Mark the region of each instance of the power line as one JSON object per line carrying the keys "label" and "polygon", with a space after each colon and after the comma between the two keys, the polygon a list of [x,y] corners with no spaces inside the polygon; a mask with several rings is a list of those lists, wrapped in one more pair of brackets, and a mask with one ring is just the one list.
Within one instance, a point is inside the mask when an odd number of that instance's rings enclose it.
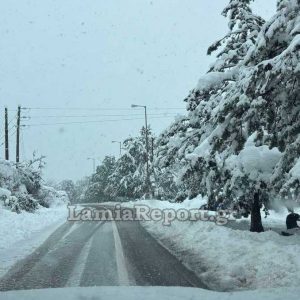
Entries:
{"label": "power line", "polygon": [[[14,132],[9,135],[10,138],[11,136],[12,138],[13,134],[14,136],[17,131],[16,129]],[[1,143],[0,146],[4,145],[5,143],[5,141]]]}
{"label": "power line", "polygon": [[23,155],[25,160],[26,160],[26,153],[24,143],[24,135],[23,137],[24,134],[22,130],[21,133],[21,143]]}
{"label": "power line", "polygon": [[[9,131],[13,130],[12,129],[16,127],[15,123],[14,125],[13,125],[7,130]],[[5,136],[5,134],[1,136],[0,139],[1,141]]]}
{"label": "power line", "polygon": [[[82,118],[101,117],[117,117],[136,116],[141,116],[140,112],[139,114],[106,114],[88,115],[37,115],[26,117],[26,119],[37,118]],[[175,115],[175,116],[179,113],[152,113],[154,114],[149,114],[147,115],[154,116],[160,116]]]}
{"label": "power line", "polygon": [[[8,131],[10,131],[17,126],[14,124],[12,126],[8,128]],[[1,136],[0,139],[1,141],[5,136],[5,134]],[[7,124],[9,125],[10,124],[12,120]]]}
{"label": "power line", "polygon": [[[94,110],[103,111],[132,111],[132,108],[103,108],[95,107],[93,108],[89,107],[87,108],[81,107],[39,107],[22,107],[23,110],[65,110],[63,111],[70,110],[92,111],[96,111]],[[149,108],[149,110],[186,110],[185,108],[167,107],[162,108],[156,107],[152,108]]]}
{"label": "power line", "polygon": [[[62,125],[76,124],[80,124],[97,123],[113,122],[122,121],[141,120],[145,119],[143,118],[126,118],[122,119],[118,119],[104,120],[86,121],[81,121],[63,122],[49,123],[31,124],[26,124],[22,125],[22,127],[26,127],[43,126]],[[166,117],[153,117],[150,119],[155,119],[166,118],[169,116],[164,116]],[[173,119],[173,115],[168,117],[172,117]]]}
{"label": "power line", "polygon": [[9,125],[17,118],[17,114],[8,122],[8,126]]}

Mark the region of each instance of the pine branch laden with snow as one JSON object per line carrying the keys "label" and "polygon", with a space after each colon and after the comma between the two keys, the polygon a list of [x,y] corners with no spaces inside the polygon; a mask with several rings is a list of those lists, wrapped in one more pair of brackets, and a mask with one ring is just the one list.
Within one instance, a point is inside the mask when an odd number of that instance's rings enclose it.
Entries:
{"label": "pine branch laden with snow", "polygon": [[230,31],[225,37],[217,41],[210,46],[208,50],[209,55],[219,49],[216,62],[210,67],[210,71],[223,71],[231,68],[235,66],[244,59],[249,49],[254,45],[261,28],[265,21],[260,17],[253,14],[250,5],[251,0],[230,0],[229,5],[223,10],[222,15],[229,18],[228,26]]}

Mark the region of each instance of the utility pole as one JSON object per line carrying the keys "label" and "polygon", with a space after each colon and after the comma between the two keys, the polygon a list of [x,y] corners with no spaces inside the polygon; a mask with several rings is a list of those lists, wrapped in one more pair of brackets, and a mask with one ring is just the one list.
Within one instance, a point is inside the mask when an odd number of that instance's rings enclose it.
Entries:
{"label": "utility pole", "polygon": [[119,154],[121,158],[122,155],[122,142],[118,141],[112,141],[112,143],[118,143],[119,145]]}
{"label": "utility pole", "polygon": [[154,137],[152,137],[151,140],[151,162],[153,162],[154,158]]}
{"label": "utility pole", "polygon": [[8,132],[8,110],[9,109],[5,108],[5,160],[9,160],[9,149]]}
{"label": "utility pole", "polygon": [[16,163],[18,164],[20,160],[20,127],[21,111],[21,106],[18,106],[17,119],[17,124],[16,141]]}
{"label": "utility pole", "polygon": [[144,108],[145,120],[145,129],[146,147],[146,184],[147,194],[149,194],[151,190],[150,183],[149,165],[149,148],[148,133],[148,129],[147,112],[147,106],[139,105],[132,104],[131,106],[132,108],[136,108],[140,107]]}

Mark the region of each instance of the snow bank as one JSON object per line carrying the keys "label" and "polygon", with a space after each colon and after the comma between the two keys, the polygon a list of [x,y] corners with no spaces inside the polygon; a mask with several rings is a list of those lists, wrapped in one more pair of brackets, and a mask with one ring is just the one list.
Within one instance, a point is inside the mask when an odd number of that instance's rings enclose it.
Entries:
{"label": "snow bank", "polygon": [[[250,289],[285,287],[298,287],[300,280],[300,235],[284,237],[273,231],[269,231],[259,234],[243,230],[236,230],[209,222],[187,222],[173,221],[170,226],[163,226],[160,222],[148,221],[141,224],[168,249],[199,276],[203,281],[214,290],[231,291]],[[204,199],[199,198],[194,200],[185,201],[180,204],[154,200],[146,200],[130,203],[130,205],[137,204],[146,204],[154,208],[196,208],[204,203]],[[263,221],[264,225],[272,227],[276,225],[284,230],[286,211],[272,215]]]}
{"label": "snow bank", "polygon": [[17,261],[25,257],[34,251],[39,245],[43,243],[52,232],[59,226],[67,220],[67,210],[66,206],[59,206],[54,208],[41,208],[33,213],[23,212],[19,214],[6,210],[0,208],[0,277]]}
{"label": "snow bank", "polygon": [[[286,218],[289,213],[289,211],[285,208],[280,207],[282,208],[279,211],[269,210],[270,215],[269,215],[261,220],[266,231],[267,230],[271,229],[280,233],[281,231],[286,230]],[[243,218],[235,220],[237,224],[238,223],[246,223],[248,224],[248,228],[250,228],[251,217],[250,216],[247,218]],[[300,208],[294,207],[294,212],[300,214]],[[263,217],[265,214],[262,208],[261,213]],[[300,226],[300,222],[298,222],[299,227]]]}
{"label": "snow bank", "polygon": [[[167,201],[163,200],[149,199],[141,200],[131,201],[124,203],[122,203],[122,206],[125,206],[131,208],[138,204],[139,205],[146,205],[152,208],[157,208],[162,210],[164,209],[171,208],[178,209],[182,208],[189,209],[198,209],[203,205],[207,203],[207,199],[202,197],[200,195],[191,200],[187,199],[181,203],[174,203]],[[111,202],[115,205],[117,203],[113,202]]]}
{"label": "snow bank", "polygon": [[147,222],[143,223],[145,227],[190,268],[195,271],[200,278],[209,286],[213,289],[220,290],[228,290],[251,289],[277,287],[298,287],[300,280],[300,240],[299,236],[293,236],[288,239],[277,234],[271,231],[261,234],[254,234],[247,231],[234,230],[224,227],[220,227],[213,223],[207,222],[201,222],[195,223],[174,221],[169,227],[163,226],[157,222]]}
{"label": "snow bank", "polygon": [[138,300],[142,299],[147,300],[188,300],[195,299],[218,300],[221,298],[224,300],[241,300],[253,300],[262,299],[267,300],[284,299],[295,300],[299,298],[300,288],[294,288],[270,289],[253,291],[229,293],[220,293],[196,288],[174,287],[80,287],[76,288],[62,288],[38,290],[14,291],[0,293],[1,300],[16,300],[20,299],[25,300],[50,300],[54,299],[75,300],[89,299],[118,300]]}
{"label": "snow bank", "polygon": [[0,160],[0,277],[18,260],[23,258],[32,252],[36,248],[61,224],[67,220],[67,206],[69,199],[65,192],[57,191],[53,188],[41,185],[42,180],[40,170],[34,166],[34,161],[24,162],[17,167],[13,162]]}
{"label": "snow bank", "polygon": [[11,196],[11,192],[7,189],[3,188],[0,188],[0,199],[2,197],[6,197],[7,198]]}

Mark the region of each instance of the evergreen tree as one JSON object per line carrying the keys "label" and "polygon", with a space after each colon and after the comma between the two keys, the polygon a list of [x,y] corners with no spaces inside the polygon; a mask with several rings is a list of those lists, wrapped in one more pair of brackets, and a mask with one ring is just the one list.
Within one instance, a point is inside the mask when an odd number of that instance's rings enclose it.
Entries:
{"label": "evergreen tree", "polygon": [[[127,139],[123,142],[123,146],[124,152],[120,159],[116,162],[116,166],[114,171],[112,175],[110,176],[109,183],[105,191],[113,197],[132,198],[141,197],[147,192],[146,181],[146,161],[147,157],[146,146],[146,134],[145,128],[142,127],[140,136],[136,137],[131,137]],[[152,137],[150,126],[148,129],[148,137],[150,141]],[[149,162],[150,166],[150,174],[152,169],[150,158],[152,157],[148,157]]]}
{"label": "evergreen tree", "polygon": [[106,156],[102,162],[100,166],[97,167],[96,172],[96,173],[91,176],[89,184],[89,187],[86,193],[86,198],[88,202],[104,202],[110,200],[110,196],[106,191],[107,186],[109,183],[109,179],[111,175],[112,175],[114,171],[116,166],[116,162],[115,157],[111,156]]}
{"label": "evergreen tree", "polygon": [[229,29],[229,33],[224,37],[213,44],[209,47],[208,52],[209,56],[213,52],[219,49],[216,62],[211,67],[210,71],[223,71],[226,69],[234,67],[243,60],[249,50],[255,43],[264,21],[261,17],[254,15],[250,7],[250,2],[253,0],[230,0],[229,4],[225,8],[222,13],[223,17],[228,17],[229,21],[228,25]]}
{"label": "evergreen tree", "polygon": [[[293,143],[297,141],[299,133],[299,80],[299,70],[297,70],[299,59],[299,3],[295,1],[279,1],[277,14],[267,23],[263,27],[253,48],[249,48],[244,60],[240,63],[238,72],[235,76],[236,80],[220,88],[223,100],[217,100],[218,94],[213,94],[209,97],[209,101],[204,105],[207,112],[212,106],[214,114],[210,114],[210,119],[204,126],[205,137],[194,153],[194,165],[187,170],[186,177],[196,169],[196,173],[200,174],[200,185],[199,190],[208,194],[210,206],[215,208],[221,203],[225,206],[233,206],[253,215],[251,231],[262,231],[259,209],[263,204],[268,208],[270,196],[279,191],[285,181],[284,176],[291,168],[299,157],[299,148]],[[265,160],[251,169],[248,159],[251,154],[257,162],[261,156],[265,155]]]}
{"label": "evergreen tree", "polygon": [[[299,1],[292,0],[288,1],[279,1],[276,15],[260,29],[262,22],[260,18],[253,16],[248,8],[249,1],[231,1],[225,12],[238,24],[245,24],[252,19],[246,32],[248,36],[233,31],[232,35],[228,36],[227,43],[213,68],[218,72],[210,72],[201,78],[198,85],[185,100],[187,102],[189,126],[185,132],[181,144],[176,146],[177,150],[184,148],[184,159],[180,160],[185,166],[181,175],[181,186],[190,197],[200,194],[208,196],[210,209],[233,207],[246,215],[251,213],[252,217],[251,231],[263,231],[260,214],[260,209],[263,205],[267,211],[269,203],[278,192],[290,196],[297,197],[299,189],[299,172],[297,167],[299,156],[299,58]],[[233,20],[230,25],[231,30],[236,27],[247,28],[240,25],[233,25]],[[232,53],[232,44],[237,47],[233,55],[223,55]],[[164,148],[158,151],[166,152]],[[179,134],[180,130],[172,134]],[[251,42],[249,47],[249,34]]]}
{"label": "evergreen tree", "polygon": [[73,181],[71,180],[63,180],[63,181],[59,183],[57,187],[58,189],[66,192],[72,204],[73,203],[75,202],[75,185]]}
{"label": "evergreen tree", "polygon": [[156,197],[163,199],[173,199],[179,196],[178,193],[182,194],[183,188],[177,185],[178,174],[184,163],[185,151],[186,153],[189,144],[184,141],[188,141],[187,132],[190,127],[188,117],[179,117],[176,121],[171,124],[158,138],[156,142],[156,147],[153,166],[153,172],[155,175]]}

